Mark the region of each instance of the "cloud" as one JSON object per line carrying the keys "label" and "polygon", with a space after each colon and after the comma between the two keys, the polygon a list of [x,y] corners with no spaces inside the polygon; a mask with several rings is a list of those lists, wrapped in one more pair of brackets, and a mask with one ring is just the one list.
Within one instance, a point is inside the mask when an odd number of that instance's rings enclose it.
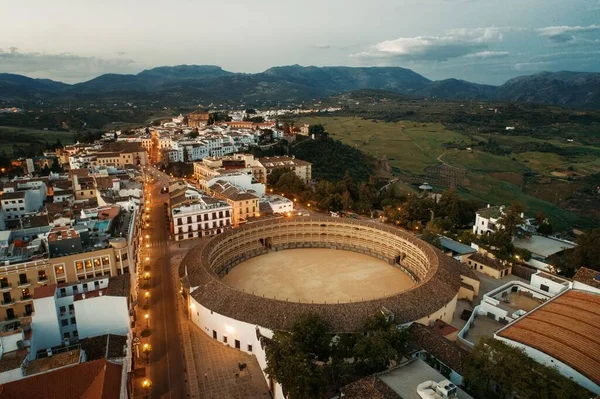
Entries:
{"label": "cloud", "polygon": [[513,65],[513,69],[519,71],[537,71],[542,70],[546,67],[550,65],[550,62],[542,61],[538,62],[524,62]]}
{"label": "cloud", "polygon": [[470,58],[477,58],[482,59],[495,58],[499,58],[508,56],[511,53],[504,51],[486,51],[488,50],[480,52],[469,54],[465,57]]}
{"label": "cloud", "polygon": [[366,58],[398,58],[404,60],[443,61],[451,59],[485,52],[491,43],[503,41],[503,33],[509,28],[499,28],[491,27],[489,28],[461,29],[451,30],[440,36],[429,36],[401,37],[396,39],[383,41],[372,46],[372,51],[367,51],[351,54],[351,57]]}
{"label": "cloud", "polygon": [[600,31],[600,25],[591,25],[587,26],[553,26],[542,28],[536,29],[540,36],[545,37],[552,41],[556,43],[563,43],[570,42],[576,40],[574,33],[583,33],[596,32]]}
{"label": "cloud", "polygon": [[68,53],[52,54],[32,52],[20,52],[16,47],[12,47],[7,50],[0,49],[0,72],[4,72],[22,74],[33,77],[47,78],[70,82],[75,82],[89,79],[108,72],[117,73],[130,73],[140,68],[135,66],[135,61],[121,57],[114,58],[87,57]]}

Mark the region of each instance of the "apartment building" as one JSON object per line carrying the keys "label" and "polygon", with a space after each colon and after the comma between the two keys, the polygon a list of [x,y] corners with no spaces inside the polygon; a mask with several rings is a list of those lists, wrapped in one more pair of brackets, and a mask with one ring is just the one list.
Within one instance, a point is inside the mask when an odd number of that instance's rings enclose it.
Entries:
{"label": "apartment building", "polygon": [[257,166],[254,170],[255,176],[257,180],[266,184],[268,177],[274,170],[281,169],[288,169],[293,172],[306,184],[311,184],[312,176],[312,164],[308,162],[291,157],[283,156],[277,156],[273,157],[269,157],[259,158]]}
{"label": "apartment building", "polygon": [[107,334],[113,334],[125,336],[130,335],[131,331],[130,302],[130,282],[127,275],[110,277],[106,276],[66,283],[52,284],[36,288],[34,292],[34,304],[36,311],[33,316],[31,325],[33,332],[31,350],[34,354],[39,350],[53,347],[76,340]]}
{"label": "apartment building", "polygon": [[232,222],[235,227],[248,221],[248,219],[260,216],[259,209],[259,198],[254,192],[246,191],[230,183],[219,179],[216,183],[209,187],[210,194],[219,199],[226,201],[232,207]]}
{"label": "apartment building", "polygon": [[28,319],[34,311],[32,293],[39,286],[80,281],[91,278],[127,275],[131,286],[137,287],[136,264],[139,232],[141,220],[135,211],[128,212],[117,206],[109,206],[83,211],[83,217],[66,226],[47,226],[0,232],[0,294],[2,299],[0,303],[0,318],[7,320]]}
{"label": "apartment building", "polygon": [[226,202],[213,198],[205,196],[200,196],[194,199],[190,199],[183,195],[178,195],[177,190],[172,197],[170,202],[171,210],[171,218],[173,227],[172,231],[176,241],[214,235],[222,232],[232,227],[232,207]]}

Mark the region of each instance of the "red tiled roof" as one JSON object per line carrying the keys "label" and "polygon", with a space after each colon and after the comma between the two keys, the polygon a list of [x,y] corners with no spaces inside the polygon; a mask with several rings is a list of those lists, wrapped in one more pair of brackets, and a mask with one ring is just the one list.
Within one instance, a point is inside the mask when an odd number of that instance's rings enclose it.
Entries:
{"label": "red tiled roof", "polygon": [[56,290],[57,285],[55,284],[48,284],[50,285],[35,287],[34,292],[33,299],[39,299],[54,296],[54,294]]}
{"label": "red tiled roof", "polygon": [[0,385],[0,399],[40,398],[49,399],[70,399],[74,398],[87,399],[111,399],[120,397],[122,366],[101,359],[95,361],[83,363],[68,367],[61,368],[56,370]]}
{"label": "red tiled roof", "polygon": [[520,318],[497,333],[501,337],[512,340],[536,349],[566,364],[596,383],[600,383],[600,295],[572,289],[567,291]]}

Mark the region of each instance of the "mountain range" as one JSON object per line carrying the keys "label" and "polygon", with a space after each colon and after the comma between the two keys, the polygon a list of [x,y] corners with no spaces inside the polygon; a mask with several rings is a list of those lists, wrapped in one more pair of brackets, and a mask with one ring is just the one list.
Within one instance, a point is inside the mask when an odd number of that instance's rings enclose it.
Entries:
{"label": "mountain range", "polygon": [[305,67],[297,65],[274,67],[260,73],[250,74],[228,72],[217,66],[203,65],[181,65],[172,67],[164,66],[146,70],[136,74],[105,74],[88,81],[71,85],[46,79],[34,79],[14,74],[0,74],[0,100],[40,100],[117,99],[121,100],[176,98],[184,101],[203,102],[213,101],[276,102],[297,102],[360,89],[370,89],[385,90],[416,97],[451,99],[474,99],[508,101],[547,104],[573,108],[600,109],[600,73],[576,72],[546,72],[514,78],[499,86],[478,84],[456,79],[433,81],[409,69],[397,67]]}

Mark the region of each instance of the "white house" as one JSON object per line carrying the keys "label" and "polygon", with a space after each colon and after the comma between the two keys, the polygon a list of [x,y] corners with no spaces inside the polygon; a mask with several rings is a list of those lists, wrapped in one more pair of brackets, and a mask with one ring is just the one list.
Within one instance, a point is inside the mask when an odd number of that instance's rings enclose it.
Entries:
{"label": "white house", "polygon": [[112,277],[104,276],[86,280],[55,284],[37,287],[34,291],[34,305],[35,311],[32,318],[32,354],[41,349],[51,348],[68,342],[104,334],[129,335],[130,331],[129,300],[130,292],[130,277],[127,273]]}

